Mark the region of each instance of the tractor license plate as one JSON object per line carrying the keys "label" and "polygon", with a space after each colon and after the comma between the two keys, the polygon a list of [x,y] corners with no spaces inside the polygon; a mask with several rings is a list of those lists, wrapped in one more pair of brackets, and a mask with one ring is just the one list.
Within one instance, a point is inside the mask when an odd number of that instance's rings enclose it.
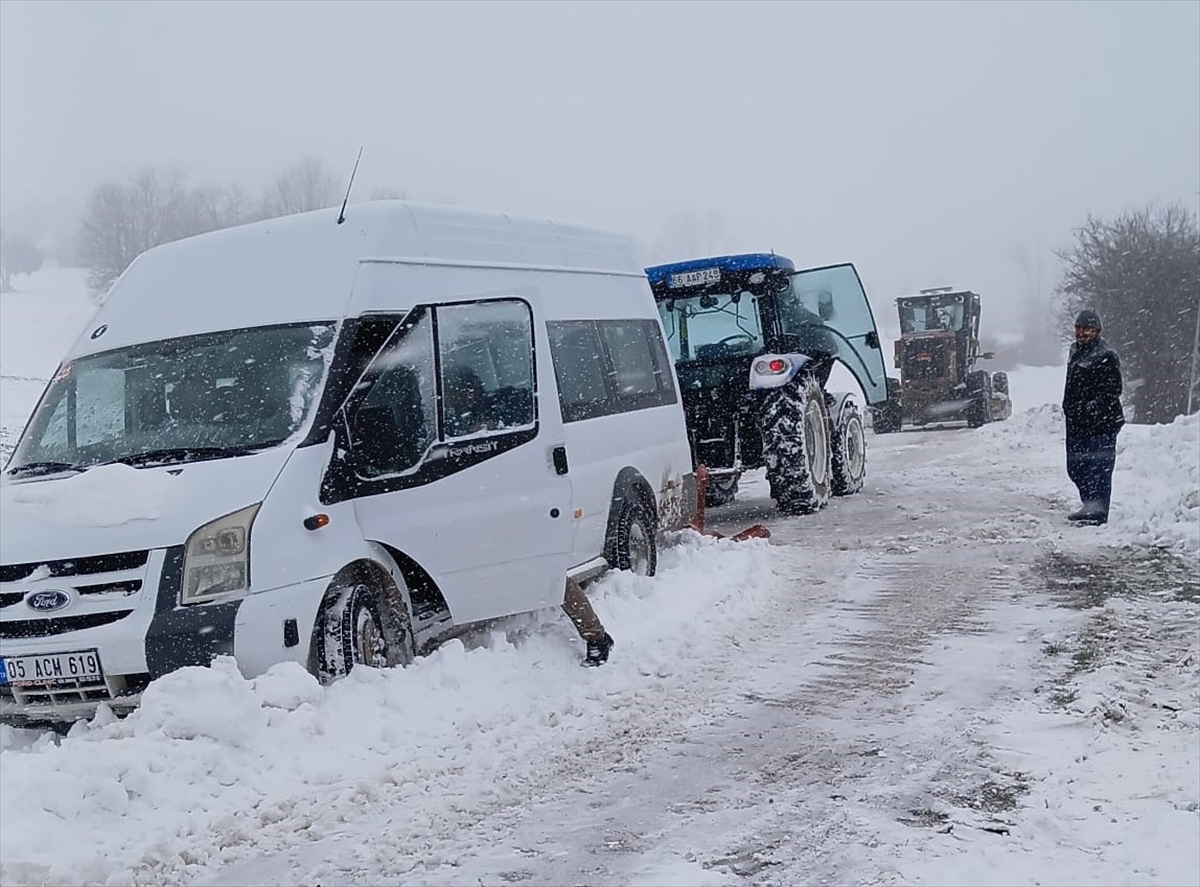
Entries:
{"label": "tractor license plate", "polygon": [[678,288],[719,282],[721,278],[720,268],[709,268],[671,274],[669,286],[673,288]]}

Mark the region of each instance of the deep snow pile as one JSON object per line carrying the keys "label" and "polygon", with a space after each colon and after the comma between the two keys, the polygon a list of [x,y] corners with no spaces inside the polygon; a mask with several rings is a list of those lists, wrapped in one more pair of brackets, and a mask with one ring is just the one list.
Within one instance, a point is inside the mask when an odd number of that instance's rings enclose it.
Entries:
{"label": "deep snow pile", "polygon": [[419,825],[410,839],[439,831],[439,823],[484,801],[520,800],[552,761],[586,745],[596,727],[635,736],[654,731],[659,719],[703,705],[706,688],[690,688],[676,662],[686,662],[709,646],[727,646],[742,614],[759,609],[778,583],[765,542],[733,544],[685,533],[679,545],[661,552],[662,574],[650,579],[623,574],[610,577],[599,592],[607,624],[620,641],[612,662],[602,670],[579,669],[579,642],[560,614],[514,627],[516,645],[496,630],[472,651],[456,640],[403,670],[361,670],[325,689],[298,666],[283,665],[249,682],[228,662],[180,671],[151,684],[139,709],[119,722],[102,716],[57,744],[48,734],[18,752],[36,733],[1,726],[0,881],[11,883],[175,882],[248,849],[291,840],[297,831],[321,836],[342,829],[347,812],[367,809],[381,789]]}
{"label": "deep snow pile", "polygon": [[[1127,424],[1118,436],[1116,466],[1113,478],[1113,509],[1108,526],[1100,528],[1097,537],[1102,544],[1130,544],[1171,549],[1193,557],[1200,553],[1200,413],[1176,418],[1171,424],[1154,426]],[[994,450],[998,459],[1012,465],[1013,475],[1002,480],[1035,496],[1047,493],[1047,481],[1056,479],[1072,509],[1078,505],[1076,494],[1065,474],[1065,429],[1061,409],[1055,401],[1014,415],[1010,420],[979,428],[982,445]],[[1055,376],[1061,377],[1062,369],[1054,369]]]}

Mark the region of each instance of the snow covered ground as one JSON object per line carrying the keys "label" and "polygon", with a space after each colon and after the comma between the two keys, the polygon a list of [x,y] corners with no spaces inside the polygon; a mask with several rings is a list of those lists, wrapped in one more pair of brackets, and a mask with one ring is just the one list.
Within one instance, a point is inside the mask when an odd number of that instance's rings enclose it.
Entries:
{"label": "snow covered ground", "polygon": [[[365,670],[326,689],[294,666],[246,681],[228,663],[176,673],[153,684],[134,715],[78,724],[68,737],[0,727],[0,884],[790,885],[807,884],[1200,884],[1200,418],[1126,429],[1120,437],[1111,523],[1101,528],[1069,526],[1063,518],[1077,503],[1063,465],[1062,367],[1010,372],[1015,415],[979,430],[951,427],[868,437],[870,471],[864,490],[806,518],[775,516],[761,475],[750,475],[734,505],[710,512],[710,527],[727,533],[761,520],[773,538],[736,543],[687,533],[662,553],[658,577],[610,576],[591,593],[618,646],[604,669],[579,669],[580,643],[558,612],[515,620],[457,641],[401,670]],[[47,269],[0,297],[0,444],[6,455],[57,360],[92,312],[77,271]]]}

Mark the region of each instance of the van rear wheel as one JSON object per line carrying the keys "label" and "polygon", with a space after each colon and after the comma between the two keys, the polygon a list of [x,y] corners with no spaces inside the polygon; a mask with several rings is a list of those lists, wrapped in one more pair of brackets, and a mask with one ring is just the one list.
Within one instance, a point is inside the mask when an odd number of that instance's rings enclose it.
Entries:
{"label": "van rear wheel", "polygon": [[385,596],[372,584],[357,583],[330,590],[320,608],[314,640],[318,678],[324,685],[345,676],[357,665],[381,668],[410,663],[413,658],[412,634],[407,612],[403,606],[390,605]]}
{"label": "van rear wheel", "polygon": [[643,505],[625,502],[619,515],[614,546],[614,568],[618,570],[628,570],[642,576],[654,576],[657,566],[657,546],[654,523]]}

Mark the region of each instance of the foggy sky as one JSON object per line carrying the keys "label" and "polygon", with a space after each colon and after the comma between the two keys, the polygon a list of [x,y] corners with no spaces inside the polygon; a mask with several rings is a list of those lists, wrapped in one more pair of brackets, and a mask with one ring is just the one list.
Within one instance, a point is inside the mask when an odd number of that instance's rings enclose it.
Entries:
{"label": "foggy sky", "polygon": [[0,218],[9,231],[76,219],[91,188],[149,166],[181,169],[191,185],[239,183],[252,194],[304,155],[322,158],[344,181],[360,145],[366,147],[351,201],[387,186],[415,199],[478,206],[602,225],[636,235],[653,262],[690,257],[686,226],[669,219],[689,212],[707,232],[694,246],[724,252],[776,250],[807,266],[855,261],[882,324],[894,325],[892,298],[925,287],[952,284],[982,293],[986,324],[1016,328],[1017,305],[1033,288],[1050,292],[1059,272],[1050,250],[1065,245],[1089,212],[1103,217],[1156,202],[1197,206],[1200,183],[1200,2],[775,2],[322,2],[4,2],[0,2]]}

